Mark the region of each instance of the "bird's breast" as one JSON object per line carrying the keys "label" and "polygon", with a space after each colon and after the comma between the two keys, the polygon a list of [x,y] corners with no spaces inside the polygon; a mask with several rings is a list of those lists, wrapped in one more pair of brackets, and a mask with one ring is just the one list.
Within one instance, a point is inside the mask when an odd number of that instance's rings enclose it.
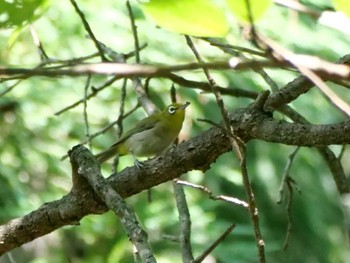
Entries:
{"label": "bird's breast", "polygon": [[178,135],[178,131],[169,130],[165,126],[161,125],[156,125],[151,129],[150,129],[134,134],[128,138],[125,142],[126,147],[137,156],[144,157],[149,157],[154,156],[160,154],[164,150],[170,145],[171,145]]}

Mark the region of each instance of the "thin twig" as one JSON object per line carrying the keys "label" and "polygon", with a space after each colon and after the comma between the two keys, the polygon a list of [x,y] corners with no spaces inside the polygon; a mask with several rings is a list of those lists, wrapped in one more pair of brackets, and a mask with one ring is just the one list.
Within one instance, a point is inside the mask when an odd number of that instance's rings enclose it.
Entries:
{"label": "thin twig", "polygon": [[[48,55],[47,55],[39,38],[37,34],[32,25],[30,25],[29,29],[34,43],[37,48],[40,58],[41,62],[39,66],[37,67],[42,67],[44,63],[49,63],[54,60],[49,59]],[[20,80],[10,86],[0,93],[0,97],[11,91],[14,88],[22,81]],[[1,79],[1,83],[2,82],[5,80]],[[27,78],[25,77],[22,80]]]}
{"label": "thin twig", "polygon": [[292,231],[292,211],[293,193],[294,195],[293,187],[294,181],[291,177],[287,177],[286,181],[286,185],[288,190],[289,195],[287,204],[286,208],[287,212],[287,219],[288,223],[287,228],[286,235],[283,246],[283,250],[286,250],[288,246],[289,239],[291,235]]}
{"label": "thin twig", "polygon": [[16,263],[16,262],[13,257],[12,254],[12,252],[7,252],[6,254],[10,262],[11,263]]}
{"label": "thin twig", "polygon": [[[191,219],[186,198],[184,189],[182,185],[177,183],[177,181],[173,179],[173,184],[174,194],[176,202],[176,206],[178,211],[180,226],[179,242],[180,242],[182,257],[184,263],[188,263],[192,262],[194,258],[193,255],[191,243]],[[171,102],[174,103],[177,101],[176,96],[176,90],[174,84],[172,84],[170,91]],[[175,142],[175,144],[178,144],[178,137]]]}
{"label": "thin twig", "polygon": [[123,82],[120,96],[120,100],[119,115],[117,120],[118,134],[117,134],[119,138],[123,133],[123,124],[125,108],[125,103],[127,91],[126,93],[127,79],[126,77]]}
{"label": "thin twig", "polygon": [[[217,87],[216,83],[209,72],[208,68],[203,68],[203,71],[207,78],[212,92],[214,94],[216,101],[221,113],[221,115],[223,119],[224,126],[227,131],[231,131],[230,124],[227,109],[226,109],[220,92]],[[196,58],[199,63],[204,63],[204,62],[199,53],[195,47],[194,44],[189,36],[185,36],[188,47],[189,46]],[[230,140],[233,147],[239,159],[241,158],[239,148],[236,142],[229,136]]]}
{"label": "thin twig", "polygon": [[[258,248],[259,260],[260,263],[265,263],[265,246],[260,229],[259,223],[258,210],[256,205],[255,200],[247,170],[246,163],[246,156],[245,146],[239,139],[235,139],[235,135],[232,131],[227,110],[225,108],[221,94],[218,90],[216,84],[214,80],[211,76],[208,69],[202,68],[208,80],[214,94],[222,116],[225,129],[232,135],[228,137],[232,146],[240,162],[241,169],[242,173],[243,182],[246,192],[248,200],[249,207],[248,208],[251,219],[252,220],[256,243]],[[190,37],[186,36],[187,43],[196,57],[198,62],[203,63],[203,61],[195,47]]]}
{"label": "thin twig", "polygon": [[263,68],[259,69],[255,69],[254,71],[258,73],[265,81],[270,87],[272,92],[277,92],[279,89],[278,85],[276,83],[267,73]]}
{"label": "thin twig", "polygon": [[[127,59],[128,59],[136,55],[136,53],[134,50],[125,54],[123,53],[119,53],[115,51],[111,48],[109,47],[105,44],[100,41],[98,41],[99,44],[104,53],[105,54],[111,58],[113,62],[121,63],[125,63]],[[143,49],[147,47],[147,45],[146,43],[139,47],[139,52]]]}
{"label": "thin twig", "polygon": [[[210,39],[204,39],[208,41],[209,41],[210,44],[218,47],[224,52],[234,56],[238,56],[243,59],[248,61],[248,59],[244,54],[236,52],[237,51],[232,50],[232,46],[230,45],[221,43],[219,40],[208,38]],[[278,86],[272,78],[267,74],[265,70],[261,67],[262,68],[251,68],[260,75],[270,87],[273,92],[275,92],[278,90]],[[267,56],[266,53],[263,53],[265,58]]]}
{"label": "thin twig", "polygon": [[172,104],[173,103],[177,102],[176,96],[176,92],[175,85],[172,83],[170,91],[170,96]]}
{"label": "thin twig", "polygon": [[234,197],[222,195],[217,195],[219,196],[214,195],[211,190],[204,186],[195,184],[185,181],[177,179],[173,180],[178,184],[191,187],[195,189],[200,190],[209,195],[208,196],[208,197],[213,200],[218,200],[227,202],[233,204],[244,207],[244,208],[248,208],[249,204],[244,201]]}
{"label": "thin twig", "polygon": [[[184,263],[188,263],[192,262],[194,258],[193,255],[191,243],[191,219],[187,202],[183,185],[178,184],[176,180],[173,180],[173,187],[176,204],[179,219],[180,227],[179,241],[180,243],[182,258]],[[171,102],[174,103],[176,102],[176,90],[174,85],[172,84],[170,91]],[[178,144],[178,137],[175,142],[175,144]]]}
{"label": "thin twig", "polygon": [[132,9],[129,1],[126,1],[126,4],[128,11],[130,19],[132,32],[133,33],[134,43],[135,57],[136,63],[140,63],[140,49],[138,37],[136,23],[135,25],[135,21]]}
{"label": "thin twig", "polygon": [[330,102],[337,108],[344,113],[349,117],[350,117],[350,105],[339,97],[335,92],[331,90],[329,86],[316,74],[310,70],[309,69],[300,67],[300,71],[309,78]]}
{"label": "thin twig", "polygon": [[[168,78],[175,83],[182,86],[182,87],[193,88],[197,88],[203,91],[202,93],[211,93],[211,89],[210,84],[207,83],[209,82],[204,82],[189,80],[181,76],[177,75],[173,73],[170,73],[165,77]],[[226,88],[224,87],[217,86],[217,88],[223,96],[224,95],[231,95],[237,97],[245,97],[249,98],[254,99],[258,96],[258,92],[250,91],[247,86],[247,88],[243,89],[234,87],[231,86]]]}
{"label": "thin twig", "polygon": [[57,59],[56,58],[54,59],[50,58],[50,60],[41,62],[40,67],[44,67],[45,65],[52,64],[59,64],[56,66],[51,66],[50,69],[58,69],[68,67],[72,65],[77,65],[77,64],[85,62],[87,60],[94,58],[98,56],[98,53],[95,52],[95,53],[88,55],[80,57],[68,59],[67,60]]}
{"label": "thin twig", "polygon": [[220,47],[220,49],[225,50],[230,50],[229,54],[236,56],[240,56],[241,54],[240,52],[248,53],[249,54],[259,56],[265,58],[267,57],[267,54],[265,52],[259,51],[244,47],[233,45],[225,43],[221,43],[218,39],[212,38],[201,38],[204,40],[210,43],[211,47],[212,46]]}
{"label": "thin twig", "polygon": [[282,202],[284,193],[284,187],[287,183],[288,176],[289,178],[290,176],[290,171],[295,157],[300,148],[301,147],[296,147],[294,151],[289,155],[288,161],[284,170],[281,183],[278,191],[279,195],[277,202],[279,204]]}
{"label": "thin twig", "polygon": [[293,184],[295,184],[295,182],[290,175],[290,171],[295,157],[300,147],[297,147],[289,156],[288,161],[284,170],[282,181],[279,188],[279,197],[277,201],[278,204],[281,204],[283,199],[284,193],[284,186],[286,186],[289,194],[286,208],[287,214],[287,219],[288,223],[287,228],[285,240],[283,245],[283,249],[286,250],[288,246],[288,242],[291,234],[292,228],[292,213],[291,208],[292,210],[293,192]]}
{"label": "thin twig", "polygon": [[83,13],[80,9],[75,1],[76,0],[70,0],[70,1],[74,8],[77,13],[81,19],[85,29],[95,45],[95,46],[97,49],[101,59],[101,61],[108,61],[108,60],[105,56],[103,51],[99,43],[91,29]]}
{"label": "thin twig", "polygon": [[91,151],[91,142],[89,126],[87,110],[87,103],[88,89],[90,85],[91,75],[88,75],[84,89],[84,107],[83,111],[85,127],[86,131],[86,135],[88,143],[89,148]]}
{"label": "thin twig", "polygon": [[291,9],[296,11],[304,13],[309,15],[315,19],[318,19],[322,14],[321,12],[315,9],[313,9],[305,5],[304,5],[298,1],[290,0],[274,0],[274,3]]}
{"label": "thin twig", "polygon": [[[117,120],[112,122],[105,127],[99,131],[95,133],[90,135],[90,140],[91,140],[100,135],[104,133],[110,129],[117,124],[119,120],[117,118]],[[131,115],[134,111],[138,109],[139,105],[137,103],[133,108],[123,115],[123,117],[124,119]],[[83,145],[87,143],[88,141],[88,139],[86,139],[79,144],[82,145]],[[65,160],[68,156],[69,155],[65,155],[61,157],[61,160]]]}
{"label": "thin twig", "polygon": [[0,93],[0,97],[1,97],[12,91],[15,87],[21,83],[23,79],[19,79],[21,80],[18,80],[13,84],[10,86],[6,88],[2,91]]}
{"label": "thin twig", "polygon": [[84,98],[77,101],[70,105],[55,113],[53,114],[57,116],[77,106],[82,103],[84,103],[84,101],[89,99],[97,95],[97,93],[101,91],[105,88],[111,85],[116,81],[120,79],[120,77],[116,76],[108,80],[103,84],[99,87],[95,88],[92,88],[92,92],[89,94]]}
{"label": "thin twig", "polygon": [[256,32],[254,23],[254,19],[252,13],[251,5],[250,0],[245,0],[245,4],[248,16],[248,19],[251,27],[251,31],[250,29],[252,39],[251,39],[253,44],[258,47],[258,44],[256,40],[257,40],[256,36]]}
{"label": "thin twig", "polygon": [[343,158],[345,151],[347,147],[347,145],[343,145],[340,152],[338,156],[338,159],[341,160]]}
{"label": "thin twig", "polygon": [[171,242],[179,243],[179,238],[175,236],[169,235],[164,234],[163,236],[162,234],[162,238],[166,240],[173,241]]}
{"label": "thin twig", "polygon": [[227,228],[217,239],[212,245],[208,248],[199,256],[194,260],[193,259],[192,263],[199,263],[203,261],[220,243],[233,231],[236,226],[237,225],[233,224]]}
{"label": "thin twig", "polygon": [[[51,67],[53,70],[53,68],[57,68],[68,67],[68,66],[83,62],[84,61],[92,58],[96,56],[96,54],[89,55],[84,57],[75,58],[67,60],[49,59],[44,50],[43,48],[42,51],[39,51],[40,54],[45,54],[44,57],[46,56],[48,58],[41,61],[41,63],[35,68],[42,68],[46,65],[51,64],[60,63],[64,64],[56,67]],[[0,83],[16,79],[20,79],[7,88],[0,92],[0,97],[4,96],[6,94],[14,89],[17,85],[21,83],[22,80],[26,79],[31,76],[22,75],[24,76],[19,76],[12,78],[0,78]],[[38,41],[40,40],[36,40],[34,41]],[[39,43],[41,46],[40,42]]]}
{"label": "thin twig", "polygon": [[[349,193],[349,184],[348,184],[344,169],[339,158],[333,152],[329,147],[317,147],[317,149],[322,156],[325,160],[330,170],[332,175],[338,191],[340,194],[344,194]],[[286,105],[278,109],[287,116],[297,124],[298,123],[303,124],[310,125],[310,122],[304,117],[296,111]]]}
{"label": "thin twig", "polygon": [[[117,131],[117,138],[120,138],[123,133],[123,128],[124,112],[126,96],[127,78],[124,78],[121,91],[120,100],[119,114],[116,123],[118,128]],[[116,173],[117,168],[119,160],[119,155],[117,154],[113,160],[112,173]]]}
{"label": "thin twig", "polygon": [[181,248],[182,258],[184,263],[189,263],[194,260],[193,256],[191,242],[191,220],[189,211],[183,186],[179,184],[175,181],[173,181],[173,186],[176,203],[176,207],[177,207],[180,225],[180,230],[179,239]]}
{"label": "thin twig", "polygon": [[98,41],[98,43],[102,50],[104,54],[105,54],[111,58],[113,62],[121,63],[125,63],[126,61],[126,55],[121,53],[119,53],[115,51],[111,48],[106,45],[100,41]]}
{"label": "thin twig", "polygon": [[349,185],[344,169],[340,160],[333,152],[329,147],[317,147],[318,150],[325,160],[330,170],[333,177],[333,179],[337,187],[338,192],[342,195],[342,194],[346,194],[350,192]]}
{"label": "thin twig", "polygon": [[[113,126],[118,125],[119,121],[120,123],[119,117],[118,119],[112,122],[105,127],[101,130],[95,133],[90,136],[92,138],[94,138],[104,133],[113,127]],[[124,119],[131,115],[134,111],[138,109],[139,105],[140,104],[136,104],[132,109],[127,112],[128,113],[123,114],[123,119]],[[80,144],[84,144],[87,142],[85,141],[84,141]]]}
{"label": "thin twig", "polygon": [[259,262],[262,263],[266,262],[265,253],[265,245],[260,229],[259,220],[258,209],[255,202],[255,199],[248,173],[246,161],[246,150],[244,146],[245,145],[240,145],[242,155],[242,159],[240,163],[244,187],[245,188],[248,200],[249,206],[248,208],[252,223],[253,223],[253,227],[255,236],[256,244],[258,248]]}
{"label": "thin twig", "polygon": [[241,139],[236,136],[233,136],[232,132],[228,131],[220,124],[214,122],[214,121],[208,119],[200,118],[195,119],[200,122],[204,122],[209,124],[222,130],[228,137],[232,137],[234,139],[238,140],[242,143],[244,143]]}
{"label": "thin twig", "polygon": [[[149,98],[148,95],[145,90],[140,79],[140,76],[134,74],[133,79],[133,83],[134,87],[138,100],[140,104],[144,109],[147,113],[149,115],[151,115],[158,111],[158,110],[154,104]],[[139,64],[141,60],[140,57],[140,49],[137,30],[137,25],[136,27],[134,15],[129,1],[126,1],[126,4],[130,20],[134,41],[134,45],[135,59],[138,64]]]}
{"label": "thin twig", "polygon": [[46,53],[40,40],[33,26],[32,25],[29,27],[32,38],[34,43],[37,48],[40,58],[42,62],[46,61],[50,61],[50,59]]}
{"label": "thin twig", "polygon": [[332,79],[331,81],[334,83],[339,85],[340,86],[350,90],[350,83],[347,81]]}

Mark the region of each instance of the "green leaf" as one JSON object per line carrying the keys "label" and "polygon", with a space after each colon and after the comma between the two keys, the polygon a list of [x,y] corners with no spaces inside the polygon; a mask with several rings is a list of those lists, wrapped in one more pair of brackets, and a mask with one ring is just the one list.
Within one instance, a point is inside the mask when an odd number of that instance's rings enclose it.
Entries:
{"label": "green leaf", "polygon": [[223,10],[221,9],[210,0],[152,0],[143,5],[144,12],[154,20],[156,24],[168,30],[179,33],[202,37],[222,37],[226,35],[229,29],[229,27]]}
{"label": "green leaf", "polygon": [[333,0],[333,2],[334,8],[338,11],[340,11],[344,13],[350,18],[350,1],[348,0]]}
{"label": "green leaf", "polygon": [[272,4],[272,0],[230,0],[226,0],[229,9],[234,16],[241,22],[250,22],[248,13],[249,14],[247,6],[247,1],[249,1],[251,13],[253,20],[254,23],[260,19],[264,14],[270,6]]}
{"label": "green leaf", "polygon": [[0,1],[0,28],[19,27],[29,23],[37,19],[46,11],[48,6],[49,6],[50,0],[18,0],[14,1]]}

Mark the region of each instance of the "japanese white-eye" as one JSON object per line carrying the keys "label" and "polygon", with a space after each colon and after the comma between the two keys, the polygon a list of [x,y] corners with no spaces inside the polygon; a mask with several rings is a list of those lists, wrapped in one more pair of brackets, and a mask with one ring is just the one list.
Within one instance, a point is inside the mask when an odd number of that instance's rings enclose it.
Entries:
{"label": "japanese white-eye", "polygon": [[191,103],[187,102],[183,104],[177,103],[173,103],[168,106],[161,112],[147,117],[138,122],[135,126],[123,134],[116,143],[114,143],[111,147],[95,156],[100,164],[117,155],[122,156],[122,155],[131,154],[134,158],[136,166],[141,167],[142,163],[136,159],[136,156],[141,157],[151,157],[159,154],[173,143],[177,137],[182,127],[185,115],[185,109]]}

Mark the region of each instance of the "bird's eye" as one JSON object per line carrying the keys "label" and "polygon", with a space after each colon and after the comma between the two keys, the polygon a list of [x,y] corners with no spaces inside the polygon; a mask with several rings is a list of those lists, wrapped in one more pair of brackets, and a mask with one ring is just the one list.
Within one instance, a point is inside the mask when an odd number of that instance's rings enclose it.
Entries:
{"label": "bird's eye", "polygon": [[169,114],[174,114],[176,110],[176,108],[172,106],[171,105],[168,109]]}

